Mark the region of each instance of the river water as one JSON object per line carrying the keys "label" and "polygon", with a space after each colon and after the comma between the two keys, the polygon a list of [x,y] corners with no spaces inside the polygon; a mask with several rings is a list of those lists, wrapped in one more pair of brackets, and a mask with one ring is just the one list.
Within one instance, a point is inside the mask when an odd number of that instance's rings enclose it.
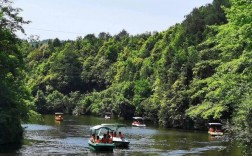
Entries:
{"label": "river water", "polygon": [[[87,116],[64,116],[64,121],[60,122],[55,121],[53,115],[45,115],[43,121],[34,121],[29,124],[24,124],[21,126],[25,127],[25,143],[20,148],[0,155],[6,155],[10,156],[15,155],[22,155],[26,156],[35,155],[75,155],[104,156],[134,156],[157,155],[188,156],[237,156],[242,155],[241,150],[235,143],[230,141],[227,137],[212,138],[204,131],[190,131],[171,129],[164,129],[156,127],[147,122],[147,127],[144,128],[132,127],[130,121],[111,119],[106,120],[102,118]],[[91,151],[88,146],[88,140],[90,135],[89,128],[92,126],[104,123],[123,123],[128,125],[128,127],[121,129],[125,136],[130,142],[129,148],[117,148],[111,153],[100,153]]]}

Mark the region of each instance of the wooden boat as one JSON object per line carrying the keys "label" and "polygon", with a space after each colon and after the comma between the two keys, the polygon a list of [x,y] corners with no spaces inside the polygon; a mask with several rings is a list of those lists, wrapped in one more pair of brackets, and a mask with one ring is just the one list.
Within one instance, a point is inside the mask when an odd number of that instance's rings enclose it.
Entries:
{"label": "wooden boat", "polygon": [[113,142],[109,143],[101,143],[103,142],[96,143],[96,142],[95,138],[92,138],[92,134],[94,136],[100,136],[98,137],[102,139],[102,138],[106,139],[108,138],[104,138],[104,134],[103,136],[102,133],[105,134],[108,132],[106,131],[112,131],[109,127],[101,125],[97,125],[95,126],[90,128],[90,135],[91,137],[88,142],[90,149],[91,149],[95,151],[113,151],[113,150],[115,146]]}
{"label": "wooden boat", "polygon": [[132,126],[141,127],[146,127],[145,123],[144,122],[144,118],[142,117],[133,117],[133,119]]}
{"label": "wooden boat", "polygon": [[58,121],[63,121],[63,113],[59,112],[56,112],[55,115],[55,120]]}
{"label": "wooden boat", "polygon": [[128,147],[130,142],[124,137],[122,132],[118,129],[125,127],[128,127],[124,124],[102,124],[102,126],[104,126],[108,127],[112,130],[113,134],[112,140],[116,147]]}
{"label": "wooden boat", "polygon": [[222,128],[222,124],[220,123],[210,123],[208,124],[209,126],[208,134],[212,136],[222,136],[223,134]]}

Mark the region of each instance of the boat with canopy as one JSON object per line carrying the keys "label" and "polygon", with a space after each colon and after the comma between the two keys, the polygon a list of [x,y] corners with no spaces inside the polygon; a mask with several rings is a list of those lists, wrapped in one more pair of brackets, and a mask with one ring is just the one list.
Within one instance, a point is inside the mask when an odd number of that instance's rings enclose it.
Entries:
{"label": "boat with canopy", "polygon": [[223,134],[222,128],[222,124],[220,123],[208,123],[209,129],[208,131],[209,135],[214,136],[222,136]]}
{"label": "boat with canopy", "polygon": [[[115,147],[114,143],[109,141],[109,137],[106,135],[108,131],[112,131],[113,130],[108,127],[103,125],[97,125],[90,128],[90,139],[88,141],[89,146],[92,150],[97,151],[113,151],[114,147]],[[99,139],[98,141],[97,139],[97,135]]]}
{"label": "boat with canopy", "polygon": [[144,122],[144,118],[142,117],[133,117],[133,119],[132,126],[141,127],[146,127],[146,124]]}
{"label": "boat with canopy", "polygon": [[55,115],[55,120],[58,121],[63,121],[63,113],[59,112],[56,112]]}

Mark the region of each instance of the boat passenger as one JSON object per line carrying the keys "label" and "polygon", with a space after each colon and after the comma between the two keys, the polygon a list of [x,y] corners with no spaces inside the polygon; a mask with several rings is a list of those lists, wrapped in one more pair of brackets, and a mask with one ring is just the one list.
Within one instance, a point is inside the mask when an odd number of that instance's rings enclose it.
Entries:
{"label": "boat passenger", "polygon": [[107,142],[106,135],[107,134],[104,134],[102,140],[101,141],[102,143],[106,143]]}
{"label": "boat passenger", "polygon": [[113,132],[111,130],[109,133],[110,138],[111,137],[113,136]]}
{"label": "boat passenger", "polygon": [[108,135],[107,142],[108,143],[112,143],[112,138],[109,136]]}
{"label": "boat passenger", "polygon": [[214,132],[214,130],[211,126],[209,130],[210,132]]}
{"label": "boat passenger", "polygon": [[91,142],[94,143],[95,143],[95,134],[92,134],[91,138],[90,139]]}
{"label": "boat passenger", "polygon": [[109,131],[107,131],[107,136],[106,134],[107,137],[107,139],[110,135]]}
{"label": "boat passenger", "polygon": [[113,137],[117,137],[116,130],[113,135]]}
{"label": "boat passenger", "polygon": [[215,130],[217,132],[221,132],[220,128],[217,127]]}
{"label": "boat passenger", "polygon": [[99,136],[97,136],[96,141],[96,143],[100,143],[101,141],[99,138]]}
{"label": "boat passenger", "polygon": [[119,136],[120,138],[124,138],[123,134],[120,132],[119,131]]}

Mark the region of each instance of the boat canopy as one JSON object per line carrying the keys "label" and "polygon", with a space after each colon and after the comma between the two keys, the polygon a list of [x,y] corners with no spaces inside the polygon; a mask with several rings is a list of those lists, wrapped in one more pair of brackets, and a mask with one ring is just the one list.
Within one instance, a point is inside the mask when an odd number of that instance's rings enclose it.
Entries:
{"label": "boat canopy", "polygon": [[107,126],[101,125],[97,125],[90,128],[90,132],[91,136],[93,134],[101,135],[100,134],[104,132],[104,130],[107,131],[114,131],[114,130]]}
{"label": "boat canopy", "polygon": [[209,123],[210,126],[222,126],[222,124],[220,123]]}
{"label": "boat canopy", "polygon": [[56,112],[55,115],[62,115],[64,114],[60,112]]}
{"label": "boat canopy", "polygon": [[138,120],[144,120],[144,118],[142,117],[133,117],[133,119]]}
{"label": "boat canopy", "polygon": [[97,130],[102,129],[111,130],[108,126],[102,125],[98,125],[91,127],[90,130]]}
{"label": "boat canopy", "polygon": [[128,125],[124,124],[101,124],[102,126],[113,127],[126,127]]}
{"label": "boat canopy", "polygon": [[[113,130],[115,127],[116,132],[119,128],[123,127],[127,127],[127,125],[125,124],[118,124],[114,123],[116,124],[101,124],[102,126],[109,127],[109,128]],[[111,127],[112,128],[110,128],[110,127]],[[114,127],[114,128],[113,129],[113,127]]]}

